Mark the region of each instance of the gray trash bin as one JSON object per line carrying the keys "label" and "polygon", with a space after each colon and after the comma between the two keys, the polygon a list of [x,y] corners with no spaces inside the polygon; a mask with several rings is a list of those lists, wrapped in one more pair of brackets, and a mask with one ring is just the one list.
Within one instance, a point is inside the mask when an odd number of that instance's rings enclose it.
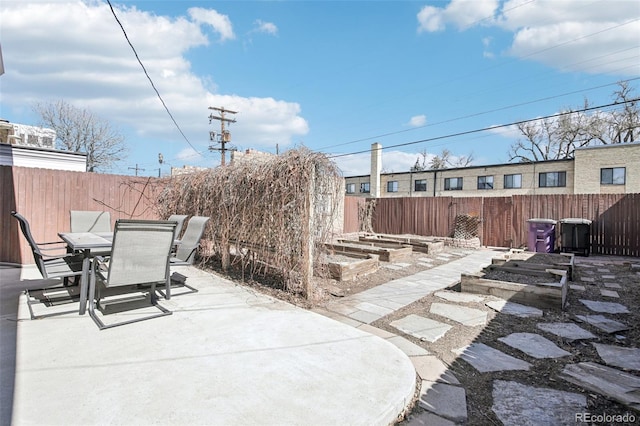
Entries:
{"label": "gray trash bin", "polygon": [[527,247],[529,251],[543,253],[552,253],[555,249],[555,239],[556,221],[551,219],[535,218],[527,220],[529,224],[528,241]]}
{"label": "gray trash bin", "polygon": [[574,253],[588,256],[590,252],[591,241],[590,240],[590,229],[592,221],[587,219],[577,218],[567,218],[560,220],[561,231],[561,251],[567,253]]}

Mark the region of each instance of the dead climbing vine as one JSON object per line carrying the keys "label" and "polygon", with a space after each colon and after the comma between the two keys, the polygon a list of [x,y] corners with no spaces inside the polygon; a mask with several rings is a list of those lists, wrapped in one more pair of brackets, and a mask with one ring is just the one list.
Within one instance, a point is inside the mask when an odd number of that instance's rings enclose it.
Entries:
{"label": "dead climbing vine", "polygon": [[331,238],[333,232],[342,194],[342,181],[338,168],[324,155],[303,148],[291,150],[262,162],[244,162],[172,178],[160,196],[161,216],[166,217],[171,213],[206,216],[210,217],[204,238],[209,241],[212,250],[203,253],[206,262],[211,257],[219,257],[225,270],[234,264],[240,266],[244,275],[252,278],[256,275],[266,275],[279,277],[283,288],[289,291],[308,295],[310,288],[306,288],[310,280],[307,267],[316,263],[321,255],[323,244]]}

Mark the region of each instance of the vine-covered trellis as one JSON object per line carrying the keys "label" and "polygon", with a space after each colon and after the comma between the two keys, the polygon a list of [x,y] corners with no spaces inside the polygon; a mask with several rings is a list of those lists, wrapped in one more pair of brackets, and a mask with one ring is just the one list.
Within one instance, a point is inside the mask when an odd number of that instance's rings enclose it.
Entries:
{"label": "vine-covered trellis", "polygon": [[342,179],[337,166],[324,155],[302,148],[288,151],[281,155],[254,162],[245,162],[171,178],[160,197],[160,214],[165,217],[172,213],[205,216],[211,217],[204,238],[210,242],[211,250],[203,252],[205,262],[212,256],[220,256],[224,270],[237,263],[249,275],[275,275],[281,277],[283,287],[292,292],[303,292],[308,298],[312,295],[311,281],[313,266],[321,255],[323,243],[330,239],[341,214]]}

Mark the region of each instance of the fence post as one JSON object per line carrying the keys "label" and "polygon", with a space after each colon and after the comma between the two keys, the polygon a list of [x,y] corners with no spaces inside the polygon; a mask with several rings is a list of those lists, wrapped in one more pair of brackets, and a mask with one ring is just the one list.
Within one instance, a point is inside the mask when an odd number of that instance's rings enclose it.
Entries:
{"label": "fence post", "polygon": [[302,284],[304,289],[304,293],[307,300],[311,300],[313,295],[313,288],[312,284],[314,251],[314,238],[312,234],[315,229],[314,223],[315,217],[315,205],[314,201],[315,185],[315,167],[311,164],[310,177],[306,190],[304,214],[302,224]]}

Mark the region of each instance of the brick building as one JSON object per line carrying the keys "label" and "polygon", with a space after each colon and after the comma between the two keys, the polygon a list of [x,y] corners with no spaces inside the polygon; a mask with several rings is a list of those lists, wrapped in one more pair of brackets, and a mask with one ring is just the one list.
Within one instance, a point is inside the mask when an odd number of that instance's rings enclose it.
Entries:
{"label": "brick building", "polygon": [[347,196],[373,197],[427,197],[450,196],[460,197],[567,194],[606,193],[640,193],[640,143],[631,143],[599,146],[576,149],[574,159],[553,160],[525,163],[513,163],[422,171],[380,174],[382,150],[380,144],[374,143],[372,147],[371,160],[371,175],[345,177],[345,190]]}

